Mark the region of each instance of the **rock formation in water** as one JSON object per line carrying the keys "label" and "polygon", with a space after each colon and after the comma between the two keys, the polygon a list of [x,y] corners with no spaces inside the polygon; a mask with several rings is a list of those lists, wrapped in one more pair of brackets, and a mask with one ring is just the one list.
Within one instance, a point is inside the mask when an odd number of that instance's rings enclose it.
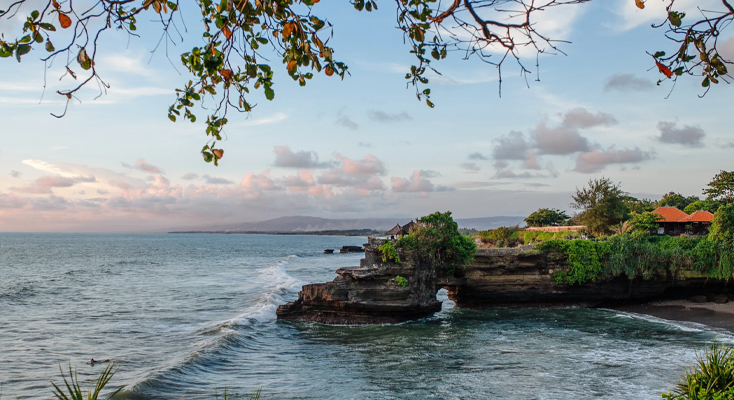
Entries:
{"label": "rock formation in water", "polygon": [[398,322],[430,316],[441,309],[441,304],[436,298],[436,272],[431,268],[417,268],[407,252],[401,252],[401,263],[383,262],[378,246],[384,242],[371,238],[365,246],[365,257],[360,262],[360,266],[340,268],[335,272],[339,275],[332,282],[304,285],[296,301],[280,306],[277,310],[278,319],[287,319],[341,324],[360,323],[385,323]]}
{"label": "rock formation in water", "polygon": [[[383,262],[379,247],[384,241],[372,238],[365,246],[365,256],[358,267],[348,267],[337,270],[338,277],[331,282],[305,285],[296,301],[280,306],[277,311],[278,318],[340,324],[397,322],[430,316],[441,308],[436,298],[437,289],[446,288],[458,307],[537,306],[575,305],[593,307],[629,302],[641,302],[659,298],[681,298],[696,295],[714,295],[731,292],[731,285],[692,271],[683,271],[676,275],[647,280],[621,277],[608,281],[569,285],[557,285],[551,275],[554,271],[565,267],[566,258],[553,256],[534,250],[506,249],[481,249],[477,251],[474,262],[459,274],[449,276],[437,274],[433,267],[415,264],[409,252],[400,251],[401,263]],[[405,278],[405,286],[401,285],[399,277]]]}

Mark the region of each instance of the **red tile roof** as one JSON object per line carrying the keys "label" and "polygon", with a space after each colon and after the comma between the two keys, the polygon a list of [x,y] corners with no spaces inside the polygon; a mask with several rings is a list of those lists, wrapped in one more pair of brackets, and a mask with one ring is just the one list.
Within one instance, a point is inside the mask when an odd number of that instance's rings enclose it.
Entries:
{"label": "red tile roof", "polygon": [[700,210],[693,213],[687,217],[678,222],[712,222],[714,215],[707,211]]}
{"label": "red tile roof", "polygon": [[662,206],[664,207],[659,207],[652,212],[657,213],[665,219],[659,220],[659,222],[679,222],[683,219],[689,217],[689,215],[682,211],[677,208],[668,206]]}

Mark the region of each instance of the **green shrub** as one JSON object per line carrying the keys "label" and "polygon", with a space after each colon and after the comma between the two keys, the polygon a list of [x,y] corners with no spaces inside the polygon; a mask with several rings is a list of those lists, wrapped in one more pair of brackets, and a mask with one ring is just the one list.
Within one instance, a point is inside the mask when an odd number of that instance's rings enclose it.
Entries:
{"label": "green shrub", "polygon": [[404,288],[407,286],[407,279],[399,275],[395,277],[395,281],[396,281],[398,285]]}
{"label": "green shrub", "polygon": [[401,262],[400,257],[396,249],[391,241],[386,241],[386,242],[377,248],[382,253],[382,262],[392,262],[399,263]]}
{"label": "green shrub", "polygon": [[553,240],[540,243],[536,248],[548,254],[554,253],[567,258],[567,268],[562,271],[557,271],[552,275],[558,284],[573,284],[591,281],[608,280],[624,275],[631,279],[639,278],[648,279],[673,275],[684,269],[699,271],[708,274],[711,278],[722,279],[730,279],[734,274],[734,248],[731,244],[723,242],[715,242],[705,238],[634,235],[617,235],[602,241],[570,240]]}
{"label": "green shrub", "polygon": [[472,238],[461,234],[456,223],[451,216],[451,212],[442,213],[437,212],[418,219],[415,227],[411,230],[410,234],[402,237],[397,242],[397,247],[413,251],[414,257],[417,261],[430,264],[438,269],[452,274],[457,269],[462,269],[473,260],[476,250],[476,246]]}
{"label": "green shrub", "polygon": [[[94,387],[89,389],[84,397],[78,378],[76,370],[69,365],[69,382],[67,379],[61,366],[59,366],[64,383],[67,391],[63,391],[59,386],[52,382],[54,389],[53,393],[58,400],[96,400],[101,398],[101,392],[113,377],[116,372],[114,369],[115,362],[112,362],[102,371],[95,382]],[[111,399],[125,387],[122,386],[107,396],[106,399]]]}
{"label": "green shrub", "polygon": [[734,202],[720,207],[714,214],[714,217],[710,229],[709,238],[714,241],[730,243],[734,242]]}
{"label": "green shrub", "polygon": [[551,275],[557,284],[561,285],[565,284],[569,285],[591,281],[596,281],[603,278],[603,274],[604,262],[608,256],[610,251],[609,244],[605,242],[598,242],[583,240],[554,240],[541,243],[537,248],[544,251],[564,254],[567,258],[568,268],[565,270],[555,272]]}
{"label": "green shrub", "polygon": [[662,399],[667,400],[734,400],[734,352],[729,348],[713,343],[710,350],[705,352],[702,356],[697,356],[697,365],[685,373],[678,382],[677,387],[673,392],[662,394]]}

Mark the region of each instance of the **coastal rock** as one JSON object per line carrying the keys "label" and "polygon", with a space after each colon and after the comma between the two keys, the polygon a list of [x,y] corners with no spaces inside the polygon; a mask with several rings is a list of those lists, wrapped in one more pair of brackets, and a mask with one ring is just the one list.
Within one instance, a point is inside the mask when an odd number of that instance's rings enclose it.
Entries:
{"label": "coastal rock", "polygon": [[[681,271],[675,276],[659,276],[652,279],[629,279],[623,276],[611,280],[571,285],[557,285],[552,276],[553,272],[567,267],[564,256],[546,254],[532,249],[478,249],[472,263],[464,270],[452,275],[440,274],[429,265],[421,265],[413,260],[410,253],[400,251],[401,263],[384,262],[378,248],[384,241],[370,238],[359,267],[348,267],[337,270],[338,276],[332,282],[305,285],[296,301],[280,306],[277,311],[278,318],[339,324],[399,322],[431,316],[442,307],[436,299],[437,290],[447,288],[449,297],[459,307],[498,307],[559,306],[607,307],[628,303],[639,303],[659,299],[690,299],[695,302],[707,302],[706,295],[712,293],[731,293],[731,288],[726,281],[713,280],[695,271]],[[398,277],[404,278],[403,285]]]}
{"label": "coastal rock", "polygon": [[[332,282],[304,285],[296,301],[280,306],[276,312],[279,319],[285,319],[338,324],[395,323],[430,316],[441,309],[441,304],[436,298],[436,273],[430,268],[416,268],[408,254],[401,254],[402,263],[383,262],[378,248],[382,241],[372,239],[365,247],[365,258],[360,261],[360,266],[340,268],[336,271],[338,275]],[[399,282],[398,277],[405,278],[404,286]]]}
{"label": "coastal rock", "polygon": [[717,304],[726,304],[728,301],[728,296],[725,294],[715,295],[713,302]]}
{"label": "coastal rock", "polygon": [[690,296],[690,301],[694,303],[705,303],[709,301],[705,295],[696,295],[691,297]]}

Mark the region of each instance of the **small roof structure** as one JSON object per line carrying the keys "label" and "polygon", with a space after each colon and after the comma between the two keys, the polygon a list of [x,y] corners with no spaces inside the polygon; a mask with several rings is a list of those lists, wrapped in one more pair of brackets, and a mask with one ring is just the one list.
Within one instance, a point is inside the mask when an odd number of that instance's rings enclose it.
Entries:
{"label": "small roof structure", "polygon": [[703,222],[701,223],[708,222],[712,222],[714,215],[707,211],[702,210],[698,210],[678,222]]}
{"label": "small roof structure", "polygon": [[398,224],[396,224],[396,226],[386,232],[386,236],[392,236],[399,235],[401,232],[402,227]]}
{"label": "small roof structure", "polygon": [[664,218],[657,222],[682,222],[681,220],[685,218],[689,217],[689,215],[675,207],[667,206],[662,206],[664,207],[659,207],[652,212],[658,214]]}
{"label": "small roof structure", "polygon": [[416,224],[412,219],[410,222],[404,225],[401,229],[401,233],[402,235],[406,235],[410,233],[410,231]]}

